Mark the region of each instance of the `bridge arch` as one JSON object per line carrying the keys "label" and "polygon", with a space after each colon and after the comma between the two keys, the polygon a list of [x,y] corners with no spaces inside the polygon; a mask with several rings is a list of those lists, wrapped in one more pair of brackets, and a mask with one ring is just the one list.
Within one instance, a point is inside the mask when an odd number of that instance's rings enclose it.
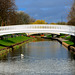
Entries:
{"label": "bridge arch", "polygon": [[4,26],[0,27],[0,36],[3,35],[11,34],[20,33],[51,33],[55,34],[55,33],[59,34],[62,33],[71,35],[75,36],[75,26],[61,25],[56,25],[42,24],[31,24],[27,25],[18,25],[8,26]]}
{"label": "bridge arch", "polygon": [[[25,33],[28,35],[38,34],[42,34],[41,32],[37,32],[33,33]],[[47,31],[46,33],[42,33],[45,34],[53,34],[60,35],[60,33],[49,33],[51,32],[48,33]]]}

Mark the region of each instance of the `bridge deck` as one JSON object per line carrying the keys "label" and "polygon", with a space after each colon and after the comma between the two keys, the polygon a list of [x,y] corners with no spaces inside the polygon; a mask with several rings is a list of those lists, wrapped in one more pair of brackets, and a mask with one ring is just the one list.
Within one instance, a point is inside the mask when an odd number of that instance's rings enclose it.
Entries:
{"label": "bridge deck", "polygon": [[35,24],[37,25],[33,24],[28,24],[30,25],[18,25],[8,26],[4,26],[0,27],[0,35],[4,35],[18,33],[58,33],[56,34],[62,33],[71,35],[75,36],[75,26],[61,25],[57,25],[43,24]]}

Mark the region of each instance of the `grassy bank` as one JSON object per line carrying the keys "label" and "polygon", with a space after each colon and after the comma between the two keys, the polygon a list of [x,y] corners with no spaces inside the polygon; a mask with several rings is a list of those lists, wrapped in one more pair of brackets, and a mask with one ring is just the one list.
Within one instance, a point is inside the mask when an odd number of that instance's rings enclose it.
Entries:
{"label": "grassy bank", "polygon": [[64,34],[60,34],[58,38],[61,38],[67,41],[62,41],[64,42],[69,45],[70,45],[74,46],[74,42],[72,41],[73,37],[72,39],[71,35]]}
{"label": "grassy bank", "polygon": [[71,41],[63,41],[66,43],[70,45],[74,45],[75,44]]}
{"label": "grassy bank", "polygon": [[[12,51],[12,48],[7,48],[8,46],[15,45],[13,48],[15,49],[17,49],[25,43],[29,42],[29,41],[33,41],[33,38],[32,37],[26,37],[26,36],[17,36],[18,37],[8,38],[8,39],[2,40],[0,39],[0,59],[3,59],[11,51]],[[27,42],[22,42],[28,40]],[[20,44],[19,43],[20,43]],[[16,45],[15,44],[16,44]]]}
{"label": "grassy bank", "polygon": [[20,36],[16,37],[10,38],[4,40],[0,40],[0,49],[13,45],[17,43],[19,43],[26,40],[31,39],[32,39],[32,37]]}
{"label": "grassy bank", "polygon": [[73,45],[74,47],[74,42],[72,40],[71,34],[70,36],[66,36],[64,35],[59,37],[62,38],[66,40],[69,40],[67,41],[62,41],[68,44],[69,45]]}
{"label": "grassy bank", "polygon": [[[72,39],[71,35],[63,34],[59,34],[61,35],[57,36],[57,38],[61,38],[65,40],[68,40],[66,41],[62,41],[68,44],[69,45],[70,45],[74,46],[73,37]],[[51,33],[50,35],[48,35],[46,36],[52,38],[52,37]]]}

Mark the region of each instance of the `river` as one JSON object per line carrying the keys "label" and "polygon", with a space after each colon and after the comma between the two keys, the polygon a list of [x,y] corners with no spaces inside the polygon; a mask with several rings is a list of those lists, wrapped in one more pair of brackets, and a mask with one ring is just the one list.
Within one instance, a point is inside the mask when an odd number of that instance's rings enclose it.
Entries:
{"label": "river", "polygon": [[38,37],[37,41],[30,42],[25,44],[18,49],[13,50],[13,52],[9,52],[7,56],[6,56],[2,59],[0,61],[0,75],[75,75],[75,56],[69,52],[66,48],[62,46],[59,42],[51,40],[43,39],[39,39]]}

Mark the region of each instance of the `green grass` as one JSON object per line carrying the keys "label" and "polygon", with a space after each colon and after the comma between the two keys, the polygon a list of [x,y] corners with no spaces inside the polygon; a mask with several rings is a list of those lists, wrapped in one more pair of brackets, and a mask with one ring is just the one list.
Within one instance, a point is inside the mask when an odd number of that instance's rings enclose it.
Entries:
{"label": "green grass", "polygon": [[6,40],[1,40],[0,38],[0,49],[5,48],[5,47],[10,46],[14,44],[19,43],[28,39],[31,39],[32,37],[20,36],[19,37],[9,38]]}
{"label": "green grass", "polygon": [[71,39],[71,36],[69,36],[64,39],[69,40]]}
{"label": "green grass", "polygon": [[47,35],[47,37],[52,37],[52,35]]}
{"label": "green grass", "polygon": [[75,44],[71,41],[63,41],[66,43],[70,45],[74,45]]}
{"label": "green grass", "polygon": [[65,36],[63,35],[61,36],[59,37],[61,38],[65,38]]}

